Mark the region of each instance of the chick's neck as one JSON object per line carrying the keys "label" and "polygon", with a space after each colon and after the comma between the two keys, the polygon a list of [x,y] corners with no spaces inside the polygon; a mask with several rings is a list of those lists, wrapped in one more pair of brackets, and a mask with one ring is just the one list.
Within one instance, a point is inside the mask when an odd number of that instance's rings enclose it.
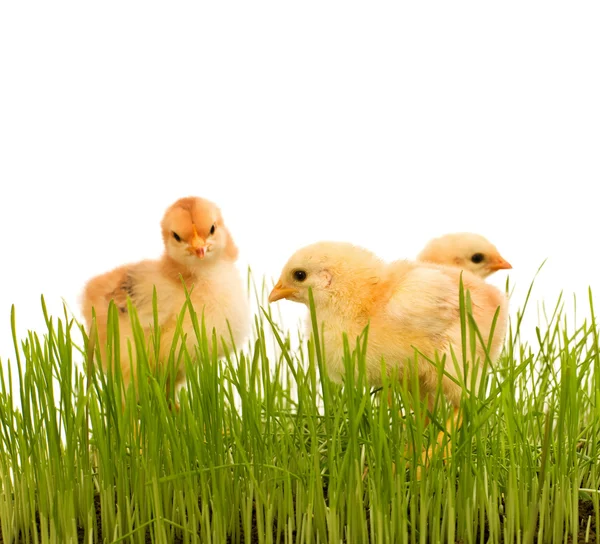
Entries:
{"label": "chick's neck", "polygon": [[168,278],[178,283],[183,279],[187,287],[190,288],[196,279],[202,276],[202,272],[212,268],[212,263],[204,261],[200,261],[197,266],[188,266],[175,260],[170,256],[164,253],[162,260],[161,260],[163,272]]}

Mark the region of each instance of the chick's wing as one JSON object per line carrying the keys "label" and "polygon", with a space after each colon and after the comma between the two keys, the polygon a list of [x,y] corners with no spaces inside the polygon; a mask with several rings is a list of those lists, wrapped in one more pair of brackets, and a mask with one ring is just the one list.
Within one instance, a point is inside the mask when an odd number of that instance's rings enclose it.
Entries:
{"label": "chick's wing", "polygon": [[444,337],[449,329],[459,321],[459,310],[458,287],[444,271],[434,267],[417,266],[408,271],[396,276],[396,280],[392,287],[392,294],[384,310],[391,326],[405,336],[425,337],[435,340]]}

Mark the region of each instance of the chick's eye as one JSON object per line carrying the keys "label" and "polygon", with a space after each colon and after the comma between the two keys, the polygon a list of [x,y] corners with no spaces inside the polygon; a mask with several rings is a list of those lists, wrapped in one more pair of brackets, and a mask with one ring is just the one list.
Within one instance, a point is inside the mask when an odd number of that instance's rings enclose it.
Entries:
{"label": "chick's eye", "polygon": [[477,264],[481,263],[484,259],[484,255],[481,253],[476,253],[472,255],[471,260],[473,263]]}
{"label": "chick's eye", "polygon": [[304,270],[296,270],[295,272],[294,270],[293,276],[296,281],[301,282],[305,281],[307,274]]}
{"label": "chick's eye", "polygon": [[216,227],[214,223],[211,227],[210,232],[211,235],[213,235],[216,229]]}
{"label": "chick's eye", "polygon": [[181,237],[175,232],[172,232],[173,238],[178,242],[180,242],[181,241]]}

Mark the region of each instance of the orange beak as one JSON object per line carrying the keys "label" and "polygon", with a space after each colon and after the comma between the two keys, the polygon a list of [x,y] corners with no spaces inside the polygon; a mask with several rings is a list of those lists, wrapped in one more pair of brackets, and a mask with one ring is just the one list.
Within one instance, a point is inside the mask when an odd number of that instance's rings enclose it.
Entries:
{"label": "orange beak", "polygon": [[189,242],[187,249],[188,253],[195,255],[201,259],[205,257],[206,251],[206,241],[198,235],[195,225],[193,225],[193,234],[192,238]]}
{"label": "orange beak", "polygon": [[287,298],[296,293],[297,293],[297,289],[284,287],[281,278],[271,292],[268,298],[268,302],[271,303],[277,301],[281,299]]}
{"label": "orange beak", "polygon": [[493,271],[501,270],[512,269],[512,265],[500,256],[499,255],[496,259],[490,262],[489,269]]}

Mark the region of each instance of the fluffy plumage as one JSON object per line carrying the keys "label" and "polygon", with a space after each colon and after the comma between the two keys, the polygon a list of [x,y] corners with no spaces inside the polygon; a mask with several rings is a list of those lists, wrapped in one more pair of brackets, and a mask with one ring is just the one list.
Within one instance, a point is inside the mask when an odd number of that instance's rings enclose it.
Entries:
{"label": "fluffy plumage", "polygon": [[484,279],[498,270],[513,268],[510,264],[502,257],[494,245],[481,235],[470,233],[452,233],[431,240],[419,254],[417,260],[443,265],[456,267],[467,270]]}
{"label": "fluffy plumage", "polygon": [[[343,373],[343,332],[347,333],[351,345],[369,323],[366,369],[371,384],[378,384],[381,377],[381,359],[384,358],[387,369],[397,368],[401,376],[407,369],[407,362],[415,357],[415,348],[428,357],[434,359],[436,354],[449,354],[450,345],[461,361],[461,334],[459,304],[460,269],[406,261],[385,263],[370,251],[346,243],[320,242],[300,249],[287,262],[269,298],[270,302],[285,298],[308,305],[308,288],[312,287],[318,321],[323,324],[323,341],[329,373],[333,379],[339,380]],[[503,293],[469,272],[463,271],[463,283],[472,298],[473,316],[487,345],[495,312],[500,309],[495,332],[491,342],[490,357],[495,360],[500,352],[507,324],[507,300]],[[435,367],[421,358],[418,365],[418,377],[423,393],[434,391],[438,381],[438,373]],[[445,376],[441,381],[445,395],[456,406],[460,400],[461,388]],[[485,351],[477,341],[477,358],[473,363],[476,370],[485,358]],[[455,366],[450,362],[445,365],[447,373],[456,376]]]}
{"label": "fluffy plumage", "polygon": [[[136,309],[148,342],[153,326],[153,289],[157,291],[158,319],[161,330],[161,349],[158,364],[165,360],[172,343],[177,317],[186,300],[181,278],[190,292],[190,298],[201,321],[203,312],[209,339],[213,330],[230,345],[229,321],[235,342],[239,345],[249,331],[250,323],[249,307],[242,280],[235,264],[238,252],[218,207],[210,201],[195,197],[181,198],[167,209],[160,225],[165,249],[161,258],[125,265],[91,279],[84,288],[82,299],[82,309],[89,329],[94,308],[97,317],[98,339],[105,364],[106,358],[107,320],[110,300],[114,301],[119,313],[121,367],[126,382],[131,381],[127,341],[134,342],[127,305],[128,297]],[[194,355],[196,339],[188,311],[182,323],[188,351]],[[180,368],[176,379],[177,385],[185,381],[184,368]],[[219,341],[220,356],[222,349]]]}

